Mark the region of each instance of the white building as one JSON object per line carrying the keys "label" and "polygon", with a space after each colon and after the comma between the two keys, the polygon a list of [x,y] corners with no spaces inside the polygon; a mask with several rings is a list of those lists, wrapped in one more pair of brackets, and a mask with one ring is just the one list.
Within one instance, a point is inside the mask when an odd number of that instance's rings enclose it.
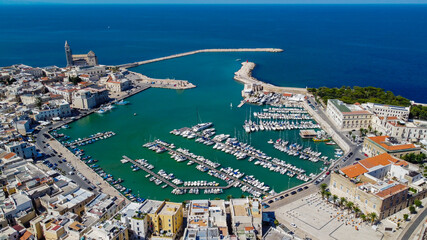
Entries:
{"label": "white building", "polygon": [[409,116],[410,112],[410,107],[404,107],[389,105],[380,104],[372,103],[363,104],[363,106],[369,111],[378,116],[385,117],[396,117],[405,121],[408,121]]}
{"label": "white building", "polygon": [[10,143],[5,145],[5,147],[6,151],[15,153],[16,154],[20,157],[25,159],[37,157],[37,152],[35,146],[32,144],[25,142],[12,142]]}
{"label": "white building", "polygon": [[85,88],[73,93],[72,107],[74,108],[83,109],[91,109],[106,102],[109,99],[108,94],[108,90],[106,89],[101,88],[101,89],[91,87],[89,88]]}
{"label": "white building", "polygon": [[33,110],[35,120],[38,121],[44,121],[52,119],[58,117],[60,118],[67,117],[71,116],[71,111],[70,104],[66,101],[62,99],[58,100],[54,100],[50,101],[49,102],[48,104],[44,104],[41,108],[41,110]]}
{"label": "white building", "polygon": [[50,92],[54,94],[61,95],[68,103],[72,103],[72,96],[73,92],[77,91],[77,88],[71,87],[65,87],[61,85],[57,86],[51,85],[53,86],[46,85],[46,87],[49,91]]}
{"label": "white building", "polygon": [[374,130],[385,135],[396,138],[402,141],[410,141],[415,142],[419,141],[423,139],[427,139],[427,122],[421,121],[406,122],[402,120],[397,117],[391,116],[393,117],[382,117],[374,116],[372,122],[372,126]]}
{"label": "white building", "polygon": [[229,237],[227,224],[226,217],[226,211],[225,204],[224,200],[192,200],[189,207],[187,219],[187,227],[184,233],[184,240],[202,239],[206,238],[210,240],[222,239],[226,239]]}
{"label": "white building", "polygon": [[339,100],[335,99],[329,99],[327,105],[326,113],[329,118],[338,129],[343,131],[358,130],[361,128],[367,128],[371,125],[371,121],[373,114],[368,111],[364,110],[360,105],[354,104],[355,105],[346,104]]}

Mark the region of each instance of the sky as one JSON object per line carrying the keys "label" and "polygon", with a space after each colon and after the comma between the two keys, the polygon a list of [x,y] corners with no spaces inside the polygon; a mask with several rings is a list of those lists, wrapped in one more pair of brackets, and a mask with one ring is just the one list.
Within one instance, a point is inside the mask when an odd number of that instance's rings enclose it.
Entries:
{"label": "sky", "polygon": [[427,0],[0,0],[0,4],[69,4],[427,4]]}

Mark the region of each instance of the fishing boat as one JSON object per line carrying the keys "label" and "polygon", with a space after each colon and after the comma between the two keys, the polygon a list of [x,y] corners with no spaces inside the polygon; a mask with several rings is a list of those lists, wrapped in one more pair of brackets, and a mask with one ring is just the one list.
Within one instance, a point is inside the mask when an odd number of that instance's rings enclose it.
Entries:
{"label": "fishing boat", "polygon": [[129,102],[124,100],[122,100],[118,102],[117,101],[116,105],[125,105],[129,104]]}
{"label": "fishing boat", "polygon": [[97,111],[96,112],[101,114],[105,113],[105,110],[102,108]]}

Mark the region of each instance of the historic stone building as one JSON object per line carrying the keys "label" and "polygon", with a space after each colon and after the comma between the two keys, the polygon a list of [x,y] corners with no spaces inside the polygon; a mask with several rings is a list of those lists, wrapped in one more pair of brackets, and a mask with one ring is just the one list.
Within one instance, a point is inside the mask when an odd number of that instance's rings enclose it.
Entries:
{"label": "historic stone building", "polygon": [[89,53],[85,54],[75,54],[73,55],[70,47],[67,41],[65,43],[65,52],[66,56],[67,66],[94,66],[98,65],[98,61],[97,57],[93,51],[89,51]]}

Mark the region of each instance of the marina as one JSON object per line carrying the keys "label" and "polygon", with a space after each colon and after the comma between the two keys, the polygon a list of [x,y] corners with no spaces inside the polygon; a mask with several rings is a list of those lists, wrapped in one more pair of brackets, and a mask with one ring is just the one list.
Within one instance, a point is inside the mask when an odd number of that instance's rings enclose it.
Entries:
{"label": "marina", "polygon": [[[304,145],[316,151],[316,147],[329,159],[334,158],[334,150],[337,146],[327,145],[323,142],[315,143],[310,139],[300,139],[298,128],[281,131],[255,131],[247,134],[241,125],[250,115],[253,121],[286,121],[297,122],[314,120],[259,119],[254,117],[254,112],[261,113],[267,112],[265,107],[246,103],[241,107],[237,107],[242,100],[240,93],[242,85],[228,78],[241,66],[235,59],[244,57],[236,57],[237,52],[229,54],[218,54],[218,62],[212,62],[212,54],[197,54],[183,58],[144,65],[131,70],[159,78],[168,78],[186,79],[197,84],[197,88],[181,91],[153,88],[126,99],[130,103],[124,107],[117,107],[107,114],[93,114],[69,124],[70,128],[58,130],[58,134],[63,134],[73,139],[89,136],[95,132],[114,131],[116,135],[103,141],[77,147],[86,152],[84,157],[91,156],[92,164],[97,164],[106,172],[123,180],[120,185],[128,189],[132,189],[132,193],[138,198],[138,193],[145,198],[162,200],[166,198],[176,201],[197,198],[197,190],[189,190],[197,187],[198,181],[208,183],[217,182],[223,188],[229,184],[219,178],[218,171],[210,171],[194,159],[183,160],[178,156],[174,157],[166,151],[160,153],[140,146],[144,143],[152,142],[156,139],[163,139],[176,145],[175,152],[178,148],[189,149],[190,153],[205,157],[214,163],[221,164],[216,169],[224,175],[229,167],[245,174],[240,181],[253,180],[250,176],[270,187],[269,191],[279,192],[305,182],[292,168],[305,169],[304,175],[308,177],[320,174],[325,165],[321,161],[317,162],[306,161],[279,151],[266,142],[270,139],[286,138],[284,134],[288,133],[287,141]],[[152,171],[156,173],[162,169],[168,173],[172,173],[184,183],[180,185],[174,184],[179,187],[190,187],[185,194],[174,194],[181,192],[168,185],[164,181],[158,185],[149,179],[154,176],[145,177],[148,173],[141,168],[135,171],[128,165],[123,164],[119,161],[125,155],[132,159],[146,159],[155,167]],[[269,160],[256,157],[240,155],[240,160],[233,154],[213,148],[222,137],[222,144],[226,143],[225,135],[235,139],[240,143],[246,143],[272,158]],[[190,138],[170,134],[169,130],[180,129],[184,126],[194,126],[204,120],[215,123],[215,132],[206,128],[198,133],[214,134],[207,139],[189,133]],[[252,195],[244,189],[252,185],[226,188],[211,194],[224,199],[228,195],[239,197],[243,194]],[[223,76],[205,74],[209,69],[223,66],[227,63],[229,67]],[[182,63],[190,64],[195,61],[201,62],[201,67],[189,75]],[[289,102],[276,108],[300,108],[301,104]],[[216,99],[212,101],[206,101],[200,106],[194,99],[207,98]],[[210,190],[199,188],[199,194],[210,194]],[[171,110],[171,102],[181,108]],[[217,98],[217,93],[229,97]],[[291,112],[304,114],[303,110]],[[177,63],[176,67],[164,66]],[[207,77],[199,81],[201,74]],[[185,181],[191,185],[184,186]],[[158,74],[153,73],[158,70]]]}

